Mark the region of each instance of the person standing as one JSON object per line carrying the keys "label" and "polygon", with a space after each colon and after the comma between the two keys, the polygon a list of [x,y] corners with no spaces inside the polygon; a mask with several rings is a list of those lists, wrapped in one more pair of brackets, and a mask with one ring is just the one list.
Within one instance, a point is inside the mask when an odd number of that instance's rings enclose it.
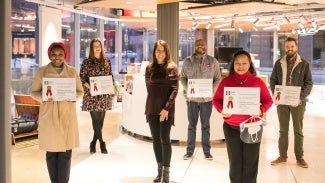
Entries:
{"label": "person standing", "polygon": [[223,103],[228,101],[224,97],[224,87],[255,87],[260,88],[260,98],[258,99],[261,103],[260,108],[260,117],[272,106],[273,102],[272,98],[265,83],[261,79],[256,76],[256,71],[249,53],[241,50],[235,53],[233,59],[229,65],[229,76],[223,79],[219,85],[213,97],[213,105],[219,113],[222,113],[224,121],[223,128],[226,144],[229,162],[229,175],[231,183],[256,183],[259,159],[260,143],[250,144],[244,143],[240,138],[240,123],[250,118],[250,115],[228,114],[223,113]]}
{"label": "person standing", "polygon": [[312,76],[309,62],[305,60],[297,53],[298,47],[297,40],[291,37],[288,37],[285,42],[285,49],[286,55],[280,59],[275,62],[270,79],[270,86],[273,94],[275,89],[275,85],[292,86],[301,86],[300,100],[299,104],[294,106],[292,105],[277,105],[277,111],[279,123],[279,141],[278,139],[279,156],[277,159],[271,162],[271,165],[277,165],[286,163],[288,156],[287,157],[288,143],[288,136],[290,116],[291,115],[293,124],[294,136],[294,150],[296,158],[297,165],[304,168],[308,168],[308,164],[303,158],[304,154],[303,147],[303,121],[307,98],[311,92],[313,85]]}
{"label": "person standing", "polygon": [[145,76],[145,80],[147,92],[145,111],[146,118],[149,125],[153,141],[153,148],[158,168],[158,175],[152,182],[158,182],[169,183],[169,173],[172,151],[170,135],[172,125],[174,125],[175,113],[175,99],[178,93],[178,72],[177,65],[173,62],[169,46],[164,40],[159,40],[154,44],[153,57],[153,61],[146,67]]}
{"label": "person standing", "polygon": [[46,151],[46,161],[49,175],[52,183],[65,183],[69,182],[71,163],[72,149],[79,146],[79,133],[77,121],[76,102],[74,101],[55,101],[52,96],[47,99],[47,101],[43,101],[42,95],[43,85],[42,87],[43,78],[75,78],[76,82],[76,99],[80,99],[84,93],[81,82],[76,69],[66,64],[65,60],[67,57],[67,48],[62,42],[53,42],[48,49],[48,56],[51,61],[48,65],[39,68],[35,76],[31,89],[31,96],[40,102],[39,123],[38,132],[39,148]]}
{"label": "person standing", "polygon": [[213,92],[216,90],[217,86],[221,79],[221,75],[219,66],[218,62],[215,58],[211,56],[206,54],[206,44],[203,39],[199,39],[195,41],[195,53],[191,56],[187,57],[184,61],[181,72],[180,81],[183,86],[184,90],[184,95],[186,99],[188,120],[188,129],[187,146],[186,153],[183,157],[184,161],[185,160],[192,158],[195,149],[196,137],[196,130],[198,119],[200,116],[201,124],[201,128],[202,134],[201,141],[205,158],[210,160],[214,159],[210,152],[211,147],[210,142],[210,118],[212,111],[212,97],[187,97],[187,90],[191,90],[191,86],[189,86],[188,81],[190,79],[212,79]]}
{"label": "person standing", "polygon": [[112,71],[110,60],[104,56],[103,47],[101,41],[97,39],[93,39],[90,44],[90,49],[89,56],[83,60],[80,71],[80,76],[81,80],[85,93],[83,97],[82,106],[82,111],[89,111],[92,119],[92,125],[94,133],[93,138],[90,144],[90,153],[96,153],[96,143],[98,139],[100,145],[101,153],[106,154],[108,153],[106,146],[106,144],[103,139],[102,132],[106,111],[112,108],[112,96],[108,94],[104,94],[92,96],[90,92],[90,82],[89,77],[106,76],[113,76]]}

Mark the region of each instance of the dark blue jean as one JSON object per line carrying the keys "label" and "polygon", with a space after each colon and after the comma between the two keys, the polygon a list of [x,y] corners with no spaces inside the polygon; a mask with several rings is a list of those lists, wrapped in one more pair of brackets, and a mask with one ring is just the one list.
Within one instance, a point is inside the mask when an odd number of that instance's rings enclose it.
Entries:
{"label": "dark blue jean", "polygon": [[196,129],[198,121],[199,116],[200,117],[201,125],[201,141],[204,153],[210,153],[211,146],[210,143],[210,118],[212,111],[212,103],[211,101],[202,103],[190,101],[187,101],[187,105],[188,121],[189,122],[188,127],[187,149],[187,153],[193,153],[195,149],[196,135]]}

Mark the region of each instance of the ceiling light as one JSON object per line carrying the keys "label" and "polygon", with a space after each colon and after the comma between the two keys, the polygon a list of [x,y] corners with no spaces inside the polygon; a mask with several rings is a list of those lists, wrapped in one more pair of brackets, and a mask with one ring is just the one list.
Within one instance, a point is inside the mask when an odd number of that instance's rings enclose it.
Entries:
{"label": "ceiling light", "polygon": [[301,15],[299,18],[301,22],[307,22],[308,21],[306,17],[307,16]]}
{"label": "ceiling light", "polygon": [[235,20],[233,19],[232,18],[231,24],[231,28],[234,28],[235,24]]}
{"label": "ceiling light", "polygon": [[192,25],[192,30],[196,30],[196,29],[198,26],[199,25],[198,22],[195,22],[193,26]]}
{"label": "ceiling light", "polygon": [[278,31],[280,31],[280,26],[281,25],[277,24],[275,26]]}
{"label": "ceiling light", "polygon": [[311,24],[314,29],[316,29],[318,26],[316,21],[314,20],[312,20]]}
{"label": "ceiling light", "polygon": [[317,33],[318,31],[318,29],[310,28],[310,30],[309,28],[307,32],[311,34]]}
{"label": "ceiling light", "polygon": [[215,29],[228,26],[231,24],[227,23],[224,23],[226,24],[222,24],[214,26]]}
{"label": "ceiling light", "polygon": [[232,28],[227,28],[223,29],[220,29],[220,31],[234,31],[236,29]]}
{"label": "ceiling light", "polygon": [[283,19],[285,22],[285,23],[289,24],[290,22],[289,18],[286,16],[284,16]]}
{"label": "ceiling light", "polygon": [[80,6],[75,5],[72,7],[76,10],[82,10],[82,7]]}
{"label": "ceiling light", "polygon": [[260,19],[258,18],[252,23],[255,25],[257,25],[259,23]]}
{"label": "ceiling light", "polygon": [[300,29],[304,29],[305,28],[303,24],[300,22],[298,22],[298,25]]}
{"label": "ceiling light", "polygon": [[208,22],[206,26],[206,29],[209,29],[211,26],[211,22]]}
{"label": "ceiling light", "polygon": [[306,29],[304,28],[305,29],[301,29],[300,33],[302,34],[306,34]]}
{"label": "ceiling light", "polygon": [[279,25],[276,24],[268,27],[264,27],[263,30],[266,30],[275,29],[279,30],[280,26],[279,28]]}

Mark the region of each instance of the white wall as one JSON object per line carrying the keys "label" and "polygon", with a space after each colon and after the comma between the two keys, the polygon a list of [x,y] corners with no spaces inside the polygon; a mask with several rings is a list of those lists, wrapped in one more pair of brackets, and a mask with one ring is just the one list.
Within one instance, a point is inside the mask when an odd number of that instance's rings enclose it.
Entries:
{"label": "white wall", "polygon": [[40,50],[39,53],[40,59],[39,64],[40,66],[47,65],[50,61],[47,54],[47,50],[51,43],[54,42],[61,42],[61,10],[56,9],[43,6],[40,6],[39,9],[39,35],[39,46]]}

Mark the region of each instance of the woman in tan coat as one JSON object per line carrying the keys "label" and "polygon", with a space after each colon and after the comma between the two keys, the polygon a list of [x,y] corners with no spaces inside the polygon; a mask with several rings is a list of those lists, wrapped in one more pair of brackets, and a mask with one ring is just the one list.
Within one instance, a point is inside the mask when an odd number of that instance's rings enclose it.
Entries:
{"label": "woman in tan coat", "polygon": [[65,62],[67,55],[67,48],[63,43],[57,42],[52,43],[48,49],[48,56],[51,61],[48,65],[40,67],[37,72],[32,85],[31,96],[41,102],[39,117],[39,149],[46,151],[46,159],[49,175],[52,183],[66,183],[69,181],[71,161],[72,149],[79,146],[79,136],[77,118],[76,105],[76,101],[56,101],[52,98],[48,98],[45,102],[42,98],[42,84],[43,78],[76,78],[76,100],[82,97],[84,92],[81,83],[81,81],[76,70],[72,67],[67,65]]}

